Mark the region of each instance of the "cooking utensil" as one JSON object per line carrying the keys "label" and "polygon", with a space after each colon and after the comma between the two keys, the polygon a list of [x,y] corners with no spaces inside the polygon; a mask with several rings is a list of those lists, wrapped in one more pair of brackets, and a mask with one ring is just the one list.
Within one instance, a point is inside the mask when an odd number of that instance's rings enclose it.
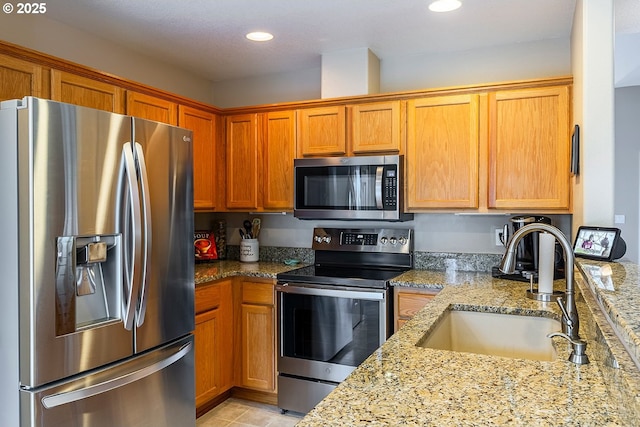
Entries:
{"label": "cooking utensil", "polygon": [[261,219],[259,218],[254,218],[252,221],[252,232],[253,238],[257,239],[259,235],[260,231],[261,223]]}
{"label": "cooking utensil", "polygon": [[250,239],[253,238],[252,231],[252,223],[248,220],[244,220],[243,222],[243,226],[245,230],[245,236],[247,236],[246,238]]}
{"label": "cooking utensil", "polygon": [[245,239],[246,237],[245,238],[245,233],[243,229],[241,227],[239,230],[239,233],[241,237],[241,239]]}

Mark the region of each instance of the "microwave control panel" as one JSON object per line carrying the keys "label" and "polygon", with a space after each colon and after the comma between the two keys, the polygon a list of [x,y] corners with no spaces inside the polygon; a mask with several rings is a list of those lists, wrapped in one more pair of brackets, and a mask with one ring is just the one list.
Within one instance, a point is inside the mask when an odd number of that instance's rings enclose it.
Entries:
{"label": "microwave control panel", "polygon": [[397,209],[397,196],[398,192],[397,179],[397,171],[395,167],[385,168],[384,184],[383,189],[383,203],[384,209],[393,210]]}

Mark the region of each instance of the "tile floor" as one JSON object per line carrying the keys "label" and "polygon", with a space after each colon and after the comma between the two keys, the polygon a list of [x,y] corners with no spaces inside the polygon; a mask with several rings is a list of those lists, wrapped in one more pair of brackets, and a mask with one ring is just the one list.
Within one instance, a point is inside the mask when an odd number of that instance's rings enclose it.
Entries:
{"label": "tile floor", "polygon": [[230,398],[197,419],[195,427],[293,427],[302,418],[301,414],[287,412],[281,415],[280,409],[274,406],[234,398]]}

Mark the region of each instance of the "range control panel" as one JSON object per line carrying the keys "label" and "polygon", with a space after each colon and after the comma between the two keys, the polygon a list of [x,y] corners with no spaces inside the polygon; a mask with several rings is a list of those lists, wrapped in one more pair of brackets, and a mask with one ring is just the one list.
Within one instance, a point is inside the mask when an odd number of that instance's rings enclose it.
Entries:
{"label": "range control panel", "polygon": [[332,228],[314,228],[313,234],[312,249],[316,250],[331,251],[383,252],[398,253],[409,253],[413,252],[413,230],[405,228],[356,229]]}

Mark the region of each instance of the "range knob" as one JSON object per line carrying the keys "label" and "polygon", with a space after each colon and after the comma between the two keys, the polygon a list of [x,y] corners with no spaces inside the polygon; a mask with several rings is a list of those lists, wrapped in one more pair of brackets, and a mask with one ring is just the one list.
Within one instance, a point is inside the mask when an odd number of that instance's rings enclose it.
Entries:
{"label": "range knob", "polygon": [[318,243],[321,243],[322,241],[322,237],[318,235],[315,235],[314,237],[314,241]]}
{"label": "range knob", "polygon": [[323,242],[326,243],[330,243],[331,241],[331,236],[324,236],[322,239]]}
{"label": "range knob", "polygon": [[405,236],[401,236],[399,239],[400,246],[401,245],[406,245],[407,243],[407,238]]}
{"label": "range knob", "polygon": [[389,239],[389,240],[392,245],[396,245],[397,244],[397,240],[395,236],[394,236]]}
{"label": "range knob", "polygon": [[383,237],[380,239],[380,243],[383,245],[386,245],[388,243],[388,239],[387,237]]}

